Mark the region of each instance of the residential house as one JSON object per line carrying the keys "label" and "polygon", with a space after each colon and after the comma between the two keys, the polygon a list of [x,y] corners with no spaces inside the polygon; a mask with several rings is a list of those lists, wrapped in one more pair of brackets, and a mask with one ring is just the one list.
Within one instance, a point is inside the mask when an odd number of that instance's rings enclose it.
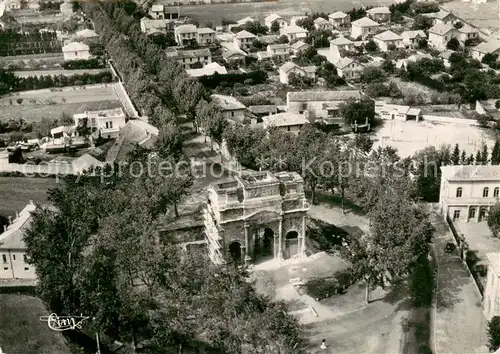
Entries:
{"label": "residential house", "polygon": [[443,51],[437,56],[443,60],[443,63],[446,69],[451,67],[451,64],[449,60],[454,51],[449,49],[447,49]]}
{"label": "residential house", "polygon": [[81,156],[71,161],[71,166],[72,174],[73,174],[77,175],[90,170],[93,166],[94,168],[98,167],[102,168],[105,164],[97,159],[93,156],[87,153],[86,153]]}
{"label": "residential house", "polygon": [[453,26],[455,23],[460,22],[460,18],[459,20],[453,13],[440,9],[440,12],[428,13],[422,15],[429,18],[433,19],[433,25],[440,24],[444,24]]}
{"label": "residential house", "polygon": [[177,51],[177,55],[176,58],[179,63],[184,66],[185,69],[191,69],[192,65],[196,63],[200,63],[204,66],[212,62],[211,51],[207,48],[200,48],[202,49],[183,50]]}
{"label": "residential house", "polygon": [[460,165],[456,166],[444,166],[440,167],[442,176],[441,181],[439,199],[439,204],[440,210],[444,218],[468,222],[472,221],[477,222],[481,222],[486,221],[490,209],[498,202],[500,194],[500,165]]}
{"label": "residential house", "polygon": [[267,47],[267,51],[271,56],[273,59],[281,61],[288,59],[291,50],[289,44],[284,43],[282,44],[269,44]]}
{"label": "residential house", "polygon": [[239,101],[235,98],[231,96],[215,94],[212,94],[211,97],[212,101],[216,104],[222,114],[227,119],[241,123],[243,123],[246,116],[247,107]]}
{"label": "residential house", "polygon": [[29,259],[26,252],[26,246],[23,239],[24,233],[30,226],[32,219],[31,213],[35,211],[36,207],[32,200],[30,203],[24,207],[22,211],[16,215],[16,218],[11,222],[9,217],[9,225],[6,225],[4,229],[0,231],[0,249],[1,259],[0,280],[12,279],[35,280],[36,278],[35,267],[29,263]]}
{"label": "residential house", "polygon": [[361,92],[357,90],[351,90],[335,91],[313,91],[291,92],[287,92],[287,111],[289,112],[303,114],[311,121],[320,120],[327,121],[341,118],[340,111],[340,105],[350,99],[359,100],[362,98]]}
{"label": "residential house", "polygon": [[118,137],[113,145],[108,151],[106,157],[106,163],[112,163],[115,161],[121,161],[125,160],[130,152],[139,146],[147,150],[152,150],[155,146],[159,136],[159,130],[155,127],[141,120],[137,119],[135,120],[129,120],[121,130]]}
{"label": "residential house", "polygon": [[141,32],[150,35],[160,33],[166,34],[166,33],[174,30],[174,23],[172,20],[156,19],[149,19],[145,17],[140,20],[140,24]]}
{"label": "residential house", "polygon": [[381,51],[386,52],[392,49],[401,48],[403,47],[403,38],[399,35],[389,30],[376,34],[373,38],[374,41],[378,46]]}
{"label": "residential house", "polygon": [[5,9],[5,10],[10,11],[15,10],[19,10],[22,8],[20,0],[6,0]]}
{"label": "residential house", "polygon": [[57,139],[73,137],[76,135],[75,127],[73,126],[67,126],[61,125],[50,130],[50,134],[52,139]]}
{"label": "residential house", "polygon": [[227,73],[227,71],[225,67],[220,65],[216,62],[213,62],[206,65],[202,68],[196,69],[190,69],[186,70],[186,72],[189,76],[193,77],[210,76],[215,74],[216,73],[222,75],[228,74]]}
{"label": "residential house", "polygon": [[491,53],[491,54],[500,55],[500,41],[496,40],[489,40],[491,41],[481,43],[476,46],[472,48],[471,52],[474,59],[481,61],[485,55]]}
{"label": "residential house", "polygon": [[272,34],[268,35],[259,35],[257,39],[258,39],[258,41],[267,45],[268,44],[272,44],[276,43],[279,38],[279,35],[275,34]]}
{"label": "residential house", "polygon": [[445,50],[446,46],[450,39],[457,37],[457,30],[451,25],[442,23],[438,23],[429,29],[429,38],[428,42],[430,46],[438,50]]}
{"label": "residential house", "polygon": [[354,51],[355,49],[354,44],[355,43],[350,40],[342,35],[340,35],[340,36],[330,41],[330,48],[332,51],[333,47],[337,47],[340,53],[340,51]]}
{"label": "residential house", "polygon": [[381,7],[378,7],[372,8],[366,11],[368,16],[369,17],[373,20],[379,22],[389,22],[391,18],[391,12],[389,8],[385,6]]}
{"label": "residential house", "polygon": [[382,119],[389,120],[397,120],[401,121],[414,120],[418,122],[421,118],[421,110],[417,108],[411,108],[410,106],[396,105],[386,104],[380,108],[380,112],[379,114]]}
{"label": "residential house", "polygon": [[332,23],[322,17],[319,17],[314,20],[314,26],[316,30],[324,30],[329,31],[333,30],[333,26],[334,27]]}
{"label": "residential house", "polygon": [[305,29],[301,27],[295,25],[291,25],[286,27],[282,30],[282,34],[286,36],[290,42],[291,42],[297,39],[303,39],[307,37],[308,31]]}
{"label": "residential house", "polygon": [[267,16],[264,21],[265,26],[267,26],[270,30],[274,22],[276,22],[279,24],[279,28],[281,29],[285,27],[287,24],[287,22],[280,16],[276,14],[272,14],[268,16]]}
{"label": "residential house", "polygon": [[360,37],[364,39],[371,35],[374,35],[377,30],[380,26],[380,24],[367,17],[365,17],[355,21],[351,23],[351,37],[356,38]]}
{"label": "residential house", "polygon": [[[500,316],[500,251],[495,253],[487,253],[486,256],[488,263],[486,285],[484,290],[483,311],[486,321],[491,321],[492,318],[496,316]],[[495,352],[496,353],[500,353],[500,348]]]}
{"label": "residential house", "polygon": [[245,63],[247,54],[244,52],[238,49],[238,50],[225,49],[222,54],[223,59],[228,63],[239,63],[243,64]]}
{"label": "residential house", "polygon": [[90,29],[84,29],[79,31],[78,30],[75,34],[75,37],[80,38],[87,39],[91,39],[98,38],[99,36],[94,30]]}
{"label": "residential house", "polygon": [[399,69],[403,68],[407,68],[408,63],[412,62],[416,62],[416,61],[421,59],[424,58],[433,59],[432,55],[426,53],[420,52],[416,52],[416,53],[412,55],[407,58],[402,59],[398,59],[396,62],[396,68]]}
{"label": "residential house", "polygon": [[108,139],[113,138],[117,138],[120,131],[126,124],[126,116],[122,108],[115,108],[115,109],[96,111],[87,111],[83,113],[72,115],[75,123],[75,128],[85,124],[92,132],[96,132],[100,136]]}
{"label": "residential house", "polygon": [[153,5],[150,10],[149,13],[152,19],[159,19],[176,20],[180,18],[180,7],[176,5]]}
{"label": "residential house", "polygon": [[215,32],[213,29],[205,27],[206,28],[199,28],[197,31],[198,36],[197,37],[197,43],[202,46],[209,45],[215,42]]}
{"label": "residential house", "polygon": [[301,21],[309,17],[307,16],[301,15],[303,16],[293,16],[290,20],[290,25],[297,25],[297,22]]}
{"label": "residential house", "polygon": [[295,56],[296,55],[303,51],[308,49],[310,46],[310,45],[301,40],[298,41],[290,45],[290,47]]}
{"label": "residential house", "polygon": [[278,69],[279,73],[280,82],[284,84],[289,84],[289,76],[293,73],[297,75],[301,75],[310,78],[314,80],[316,75],[316,67],[312,66],[308,67],[301,67],[296,64],[292,62],[287,62]]}
{"label": "residential house", "polygon": [[178,26],[174,29],[174,33],[175,39],[176,41],[179,46],[186,46],[192,44],[198,40],[198,30],[196,26],[191,24],[185,24],[183,25]]}
{"label": "residential house", "polygon": [[340,59],[337,63],[333,63],[337,69],[338,76],[343,78],[346,80],[360,80],[364,67],[362,64],[348,57],[345,57]]}
{"label": "residential house", "polygon": [[351,23],[350,19],[350,15],[347,14],[341,11],[336,11],[338,12],[333,13],[328,16],[329,20],[335,27],[340,28],[345,28],[349,27]]}
{"label": "residential house", "polygon": [[264,116],[268,116],[273,114],[277,114],[277,106],[275,105],[256,105],[254,106],[249,106],[248,109],[251,113],[257,117],[257,122],[259,122]]}
{"label": "residential house", "polygon": [[72,42],[62,47],[64,58],[65,61],[78,60],[86,60],[90,59],[90,53],[89,46],[81,42]]}
{"label": "residential house", "polygon": [[418,46],[419,41],[423,39],[427,39],[427,36],[424,31],[420,30],[411,30],[409,31],[405,31],[402,33],[403,43],[405,47],[409,49],[413,48],[417,48]]}
{"label": "residential house", "polygon": [[296,113],[288,112],[279,113],[267,116],[262,118],[264,125],[264,129],[276,128],[284,132],[289,132],[298,135],[300,131],[304,125],[309,123],[308,119],[304,115]]}
{"label": "residential house", "polygon": [[462,42],[462,46],[467,40],[479,39],[479,32],[477,28],[468,24],[464,24],[462,27],[457,30],[458,34],[458,39]]}
{"label": "residential house", "polygon": [[256,21],[252,18],[250,17],[246,17],[242,19],[238,21],[237,20],[237,25],[239,26],[243,26],[247,24],[248,23],[252,23]]}
{"label": "residential house", "polygon": [[234,37],[234,43],[239,49],[244,50],[250,48],[254,40],[257,39],[257,36],[245,30],[238,32]]}

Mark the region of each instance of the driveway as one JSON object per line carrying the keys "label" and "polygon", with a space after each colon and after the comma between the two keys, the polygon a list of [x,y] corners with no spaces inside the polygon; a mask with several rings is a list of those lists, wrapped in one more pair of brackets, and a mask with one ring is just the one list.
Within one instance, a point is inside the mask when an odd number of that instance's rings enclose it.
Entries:
{"label": "driveway", "polygon": [[437,299],[434,311],[434,330],[431,338],[436,354],[461,353],[479,353],[487,342],[485,329],[486,321],[482,313],[482,302],[473,280],[456,252],[451,254],[444,252],[444,248],[448,242],[453,242],[451,232],[440,214],[432,214],[432,223],[436,229],[434,243],[437,256]]}

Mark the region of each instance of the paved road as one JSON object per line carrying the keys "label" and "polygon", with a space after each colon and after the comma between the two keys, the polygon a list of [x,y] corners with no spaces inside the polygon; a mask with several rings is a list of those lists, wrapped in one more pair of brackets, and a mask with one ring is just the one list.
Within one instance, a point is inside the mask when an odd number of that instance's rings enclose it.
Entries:
{"label": "paved road", "polygon": [[437,273],[437,299],[435,308],[434,331],[431,335],[436,354],[459,353],[476,353],[486,344],[485,321],[482,311],[481,299],[475,287],[474,282],[459,257],[457,253],[449,254],[443,251],[447,243],[453,241],[451,232],[443,219],[440,215],[432,214],[432,223],[436,229],[434,243],[437,255],[438,268]]}

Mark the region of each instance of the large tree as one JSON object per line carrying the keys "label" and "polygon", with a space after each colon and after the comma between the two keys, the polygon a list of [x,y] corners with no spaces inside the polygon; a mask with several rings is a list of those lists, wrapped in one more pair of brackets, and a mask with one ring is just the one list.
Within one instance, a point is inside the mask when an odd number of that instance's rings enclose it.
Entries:
{"label": "large tree", "polygon": [[490,229],[492,233],[497,238],[500,234],[500,203],[496,203],[491,209],[489,213],[487,222]]}
{"label": "large tree", "polygon": [[494,316],[488,323],[487,327],[488,337],[488,347],[490,351],[490,352],[494,352],[500,348],[500,316]]}
{"label": "large tree", "polygon": [[358,101],[352,99],[344,103],[340,107],[340,111],[342,116],[347,123],[352,124],[356,123],[363,124],[367,121],[368,123],[373,124],[375,115],[375,108],[373,100],[369,99],[365,99]]}

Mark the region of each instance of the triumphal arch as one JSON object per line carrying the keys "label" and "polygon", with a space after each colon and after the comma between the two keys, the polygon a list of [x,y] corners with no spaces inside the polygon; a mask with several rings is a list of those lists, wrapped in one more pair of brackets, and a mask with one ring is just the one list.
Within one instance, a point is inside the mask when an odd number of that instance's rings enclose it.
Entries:
{"label": "triumphal arch", "polygon": [[304,181],[296,172],[282,172],[274,174],[267,171],[260,171],[232,177],[226,180],[214,183],[208,188],[208,197],[207,206],[204,212],[205,231],[209,253],[212,260],[217,263],[221,263],[232,260],[236,261],[253,262],[269,258],[285,259],[305,256],[305,243],[306,213],[308,209],[304,192]]}

